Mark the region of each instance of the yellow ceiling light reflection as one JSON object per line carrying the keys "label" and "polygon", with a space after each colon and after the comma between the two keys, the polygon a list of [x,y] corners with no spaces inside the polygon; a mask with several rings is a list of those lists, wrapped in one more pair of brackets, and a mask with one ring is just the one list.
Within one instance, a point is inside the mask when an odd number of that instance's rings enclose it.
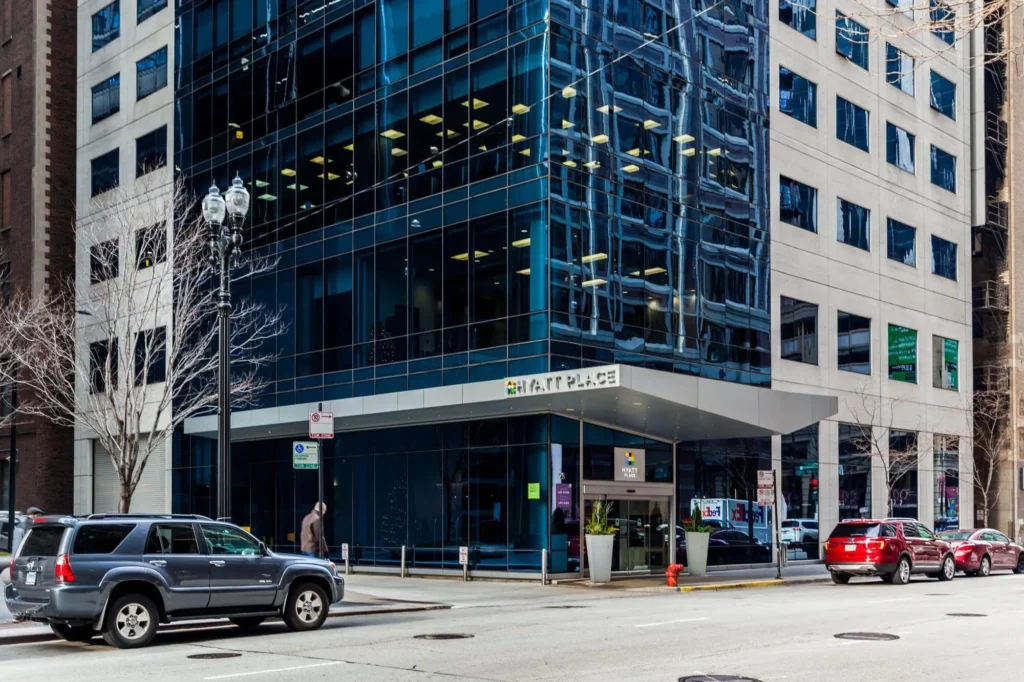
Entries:
{"label": "yellow ceiling light reflection", "polygon": [[643,125],[646,130],[651,130],[660,127],[661,124],[657,121],[649,119],[643,122]]}
{"label": "yellow ceiling light reflection", "polygon": [[519,134],[514,134],[511,139],[513,143],[521,141],[526,139],[527,138],[523,135]]}
{"label": "yellow ceiling light reflection", "polygon": [[[483,108],[489,105],[489,103],[480,99],[474,98],[472,101],[472,107],[475,111]],[[467,100],[462,103],[462,105],[468,108],[470,106],[470,102],[471,101]]]}
{"label": "yellow ceiling light reflection", "polygon": [[638,148],[633,148],[635,149],[631,149],[626,152],[627,154],[635,157],[639,157],[640,155],[640,149]]}
{"label": "yellow ceiling light reflection", "polygon": [[694,156],[696,152],[695,148],[689,148],[682,151],[683,155],[686,156],[691,157],[689,156]]}
{"label": "yellow ceiling light reflection", "polygon": [[[661,267],[651,267],[653,268],[648,268],[643,271],[643,275],[647,276],[659,274],[663,274],[667,272],[665,268]],[[638,270],[630,273],[630,275],[636,277],[640,276],[641,272]]]}
{"label": "yellow ceiling light reflection", "polygon": [[514,104],[511,110],[513,114],[524,114],[530,112],[530,107],[526,105],[522,104]]}
{"label": "yellow ceiling light reflection", "polygon": [[420,121],[430,125],[436,125],[442,123],[443,118],[434,114],[430,114],[421,118],[420,117]]}
{"label": "yellow ceiling light reflection", "polygon": [[568,167],[575,168],[577,165],[575,161],[569,160],[563,161],[563,165]]}
{"label": "yellow ceiling light reflection", "polygon": [[383,137],[394,140],[405,136],[405,133],[393,129],[389,129],[379,134]]}
{"label": "yellow ceiling light reflection", "polygon": [[604,134],[600,134],[593,137],[592,141],[597,144],[602,144],[608,142],[608,135]]}
{"label": "yellow ceiling light reflection", "polygon": [[[451,257],[454,260],[461,261],[465,262],[469,260],[469,255],[468,251],[463,253],[457,254]],[[474,251],[474,259],[477,260],[488,256],[489,254],[485,252],[477,250],[478,251]]]}
{"label": "yellow ceiling light reflection", "polygon": [[567,86],[562,89],[561,93],[564,98],[571,98],[577,96],[577,90],[571,86]]}
{"label": "yellow ceiling light reflection", "polygon": [[589,161],[582,164],[586,167],[592,169],[600,168],[601,166],[600,162],[596,161]]}
{"label": "yellow ceiling light reflection", "polygon": [[713,148],[715,149],[711,149],[706,153],[710,156],[720,156],[721,152],[721,148]]}
{"label": "yellow ceiling light reflection", "polygon": [[265,201],[275,201],[278,199],[274,194],[265,193],[258,196],[257,199]]}
{"label": "yellow ceiling light reflection", "polygon": [[432,164],[434,168],[440,168],[443,166],[443,162],[440,160],[434,160]]}
{"label": "yellow ceiling light reflection", "polygon": [[473,126],[474,130],[479,130],[487,127],[491,125],[486,122],[479,120],[473,120]]}
{"label": "yellow ceiling light reflection", "polygon": [[259,188],[267,187],[270,183],[256,178],[255,182],[255,186]]}
{"label": "yellow ceiling light reflection", "polygon": [[561,123],[561,126],[563,130],[565,129],[569,129],[574,128],[576,124],[570,121],[563,119]]}
{"label": "yellow ceiling light reflection", "polygon": [[684,135],[679,135],[672,138],[674,142],[683,143],[688,143],[694,141],[694,136],[687,134],[682,134]]}
{"label": "yellow ceiling light reflection", "polygon": [[608,257],[607,253],[600,252],[598,253],[590,254],[583,257],[581,260],[584,263],[588,263],[606,260]]}
{"label": "yellow ceiling light reflection", "polygon": [[354,144],[347,144],[349,145],[345,145],[344,148],[346,151],[350,151],[350,152],[354,150]]}
{"label": "yellow ceiling light reflection", "polygon": [[481,145],[477,148],[481,151],[487,151],[487,146],[485,145]]}
{"label": "yellow ceiling light reflection", "polygon": [[602,278],[594,278],[596,279],[586,280],[582,282],[582,287],[594,287],[602,285],[607,283],[607,280]]}
{"label": "yellow ceiling light reflection", "polygon": [[291,190],[304,191],[308,189],[308,186],[301,184],[294,183],[287,186],[286,188]]}
{"label": "yellow ceiling light reflection", "polygon": [[528,157],[531,156],[531,151],[528,147],[527,149],[521,150],[519,152],[520,154]]}
{"label": "yellow ceiling light reflection", "polygon": [[615,113],[621,112],[622,108],[618,106],[608,105],[604,105],[597,108],[597,111],[604,114]]}
{"label": "yellow ceiling light reflection", "polygon": [[290,168],[282,168],[281,173],[283,175],[289,177],[293,177],[297,174],[295,170]]}
{"label": "yellow ceiling light reflection", "polygon": [[531,272],[530,268],[526,268],[517,271],[516,270],[517,274],[529,276]]}
{"label": "yellow ceiling light reflection", "polygon": [[516,240],[512,242],[512,246],[516,248],[522,248],[529,247],[531,243],[531,238],[525,238],[523,239]]}
{"label": "yellow ceiling light reflection", "polygon": [[407,151],[401,148],[396,147],[392,149],[392,155],[396,157],[401,157],[407,155],[408,153]]}
{"label": "yellow ceiling light reflection", "polygon": [[[325,174],[328,181],[333,181],[341,177],[335,173],[329,172]],[[316,177],[323,179],[325,176],[324,174],[320,174]]]}
{"label": "yellow ceiling light reflection", "polygon": [[639,170],[639,166],[634,164],[630,164],[622,168],[623,172],[630,173],[634,173]]}
{"label": "yellow ceiling light reflection", "polygon": [[[310,162],[316,164],[320,165],[324,165],[325,160],[323,156],[317,156],[310,159]],[[334,161],[332,160],[328,160],[328,162]]]}
{"label": "yellow ceiling light reflection", "polygon": [[444,138],[453,139],[460,136],[460,133],[450,129],[445,130],[447,131],[442,131],[437,133],[436,136]]}

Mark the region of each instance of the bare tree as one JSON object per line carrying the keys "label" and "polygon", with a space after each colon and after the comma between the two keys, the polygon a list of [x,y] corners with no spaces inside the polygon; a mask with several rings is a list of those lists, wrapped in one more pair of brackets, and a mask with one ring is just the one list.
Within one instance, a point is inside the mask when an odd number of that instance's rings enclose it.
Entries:
{"label": "bare tree", "polygon": [[973,444],[974,482],[983,516],[982,525],[988,527],[990,516],[994,511],[999,500],[1004,486],[1000,485],[1000,466],[1005,461],[1012,444],[1012,432],[1010,427],[1011,409],[1009,393],[992,390],[976,392],[973,397],[973,425],[974,439]]}
{"label": "bare tree", "polygon": [[[119,512],[128,512],[150,456],[166,445],[172,432],[189,418],[217,408],[216,266],[208,255],[206,230],[181,180],[159,187],[148,187],[144,177],[130,190],[120,186],[101,196],[105,209],[77,227],[77,241],[90,256],[79,263],[77,280],[67,280],[52,297],[16,297],[0,313],[0,356],[11,359],[7,366],[0,365],[0,379],[19,386],[20,411],[89,433],[109,454],[120,484]],[[260,371],[273,357],[271,340],[283,329],[279,312],[236,293],[230,344],[232,363],[231,392],[233,406],[245,407],[255,402],[264,386]],[[240,281],[274,267],[274,262],[251,257],[239,266]]]}
{"label": "bare tree", "polygon": [[856,451],[879,462],[885,474],[887,509],[888,516],[892,516],[894,508],[904,501],[900,497],[900,484],[903,478],[915,470],[918,465],[919,455],[917,428],[911,431],[894,428],[895,415],[902,401],[897,398],[882,397],[869,392],[863,383],[847,400],[852,413],[863,418],[863,423],[858,423],[860,435],[853,440],[852,444]]}

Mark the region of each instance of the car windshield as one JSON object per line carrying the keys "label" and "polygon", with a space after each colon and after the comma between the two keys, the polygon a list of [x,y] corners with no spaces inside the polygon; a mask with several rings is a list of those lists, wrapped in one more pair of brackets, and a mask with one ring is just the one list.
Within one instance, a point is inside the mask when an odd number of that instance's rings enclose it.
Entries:
{"label": "car windshield", "polygon": [[957,530],[955,531],[945,531],[941,532],[936,536],[940,539],[948,541],[955,541],[966,540],[970,538],[974,531],[970,530]]}
{"label": "car windshield", "polygon": [[845,538],[866,537],[870,538],[879,537],[881,524],[857,523],[839,523],[831,534],[829,538]]}

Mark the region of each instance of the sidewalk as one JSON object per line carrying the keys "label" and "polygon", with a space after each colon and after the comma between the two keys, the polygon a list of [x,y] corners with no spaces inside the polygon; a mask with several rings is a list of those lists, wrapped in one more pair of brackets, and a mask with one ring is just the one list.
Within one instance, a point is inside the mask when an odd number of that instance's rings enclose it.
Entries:
{"label": "sidewalk", "polygon": [[826,582],[830,581],[829,573],[822,564],[810,564],[782,568],[783,580],[776,580],[776,571],[775,567],[751,569],[733,569],[710,571],[707,575],[699,577],[682,574],[678,577],[678,588],[667,588],[665,575],[658,575],[635,577],[613,578],[612,583],[596,584],[584,580],[566,581],[557,581],[558,586],[579,587],[606,590],[622,590],[632,592],[666,592],[670,591],[685,592],[803,584]]}

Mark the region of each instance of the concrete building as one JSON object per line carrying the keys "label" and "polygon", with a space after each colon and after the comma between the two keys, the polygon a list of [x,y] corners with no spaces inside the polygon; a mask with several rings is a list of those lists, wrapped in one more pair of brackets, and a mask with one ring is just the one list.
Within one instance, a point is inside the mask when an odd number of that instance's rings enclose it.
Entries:
{"label": "concrete building", "polygon": [[[47,3],[0,1],[0,215],[0,306],[13,295],[50,295],[73,273],[74,231],[74,142],[75,4],[70,0],[53,0]],[[15,507],[21,510],[34,505],[55,513],[72,511],[72,435],[69,429],[60,429],[39,419],[20,418],[15,426],[17,455]],[[0,507],[6,511],[10,505],[11,428],[0,429]],[[2,410],[8,410],[11,393],[5,390]]]}
{"label": "concrete building", "polygon": [[[166,0],[89,0],[78,3],[77,140],[77,218],[80,237],[76,250],[79,309],[94,310],[98,307],[88,304],[112,286],[107,280],[125,277],[126,268],[142,268],[136,251],[139,240],[128,237],[104,216],[114,196],[122,202],[131,197],[163,196],[170,192],[174,169],[170,146],[174,123],[171,73],[174,51],[174,11]],[[81,426],[76,428],[74,447],[74,508],[76,513],[105,512],[117,510],[118,484],[114,466],[93,433]],[[132,511],[165,511],[169,503],[169,457],[162,452],[151,455],[132,505]],[[77,335],[84,354],[98,344],[111,342],[101,336],[95,315],[80,315]],[[131,367],[132,343],[119,338],[119,367]],[[96,254],[110,247],[116,255],[113,268],[96,268]],[[171,223],[170,216],[154,215],[138,227]],[[165,263],[154,267],[154,276],[167,276]],[[121,381],[128,381],[128,372],[122,371]],[[90,391],[90,386],[79,386],[78,391]]]}

